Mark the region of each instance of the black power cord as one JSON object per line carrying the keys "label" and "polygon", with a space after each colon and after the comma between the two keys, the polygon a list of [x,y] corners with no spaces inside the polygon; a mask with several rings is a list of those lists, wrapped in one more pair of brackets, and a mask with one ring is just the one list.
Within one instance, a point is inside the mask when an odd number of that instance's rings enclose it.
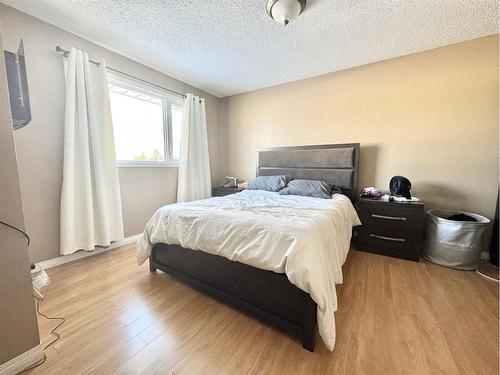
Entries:
{"label": "black power cord", "polygon": [[19,375],[27,372],[41,365],[46,362],[47,357],[44,353],[44,356],[42,360],[41,360],[37,363],[17,373],[16,375]]}
{"label": "black power cord", "polygon": [[39,311],[40,299],[36,298],[37,301],[36,308],[38,314],[44,317],[48,320],[60,320],[61,322],[52,329],[50,333],[57,337],[53,340],[42,349],[45,350],[61,338],[60,334],[55,331],[66,322],[66,319],[61,317],[50,317],[43,313]]}
{"label": "black power cord", "polygon": [[12,225],[2,221],[0,221],[0,225],[1,224],[5,226],[15,230],[21,233],[26,237],[27,241],[27,245],[29,246],[30,242],[30,238],[26,232]]}
{"label": "black power cord", "polygon": [[[44,351],[53,344],[61,338],[60,334],[56,332],[57,329],[65,323],[66,319],[61,317],[50,317],[40,311],[40,299],[35,297],[37,302],[36,305],[36,310],[39,315],[44,317],[49,320],[60,320],[61,322],[52,329],[50,333],[56,336],[52,341],[43,347],[43,351]],[[37,367],[41,365],[46,361],[47,357],[45,353],[44,354],[44,358],[37,363],[31,366],[16,374],[17,375],[24,373]]]}

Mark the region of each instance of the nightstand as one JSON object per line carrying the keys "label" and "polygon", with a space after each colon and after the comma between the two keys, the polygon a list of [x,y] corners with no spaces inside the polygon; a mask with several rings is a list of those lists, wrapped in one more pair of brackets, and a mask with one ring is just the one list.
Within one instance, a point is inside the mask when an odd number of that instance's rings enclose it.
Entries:
{"label": "nightstand", "polygon": [[411,260],[418,261],[422,243],[424,232],[425,215],[423,202],[388,202],[381,200],[361,199],[357,202],[358,212],[362,225],[357,228],[356,248],[360,250],[395,257]]}
{"label": "nightstand", "polygon": [[241,190],[245,190],[243,188],[239,188],[235,187],[236,188],[217,187],[213,187],[212,192],[212,196],[215,197],[219,197],[237,193],[243,191]]}

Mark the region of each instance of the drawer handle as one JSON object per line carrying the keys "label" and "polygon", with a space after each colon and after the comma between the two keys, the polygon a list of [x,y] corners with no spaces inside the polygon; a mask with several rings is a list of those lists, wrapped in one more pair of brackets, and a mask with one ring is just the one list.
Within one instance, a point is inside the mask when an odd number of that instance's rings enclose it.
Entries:
{"label": "drawer handle", "polygon": [[394,220],[405,221],[408,219],[405,217],[399,217],[389,216],[374,214],[370,215],[375,218],[385,219],[390,220]]}
{"label": "drawer handle", "polygon": [[382,236],[374,234],[370,234],[370,237],[372,237],[384,240],[399,242],[405,242],[406,240],[407,239],[401,238],[397,238]]}

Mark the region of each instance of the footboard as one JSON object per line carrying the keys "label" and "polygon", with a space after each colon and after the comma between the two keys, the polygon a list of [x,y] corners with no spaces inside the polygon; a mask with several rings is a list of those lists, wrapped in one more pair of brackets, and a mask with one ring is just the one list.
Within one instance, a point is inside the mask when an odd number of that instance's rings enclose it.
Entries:
{"label": "footboard", "polygon": [[177,245],[157,244],[153,248],[150,260],[150,267],[151,271],[159,269],[214,297],[231,306],[246,312],[259,319],[302,339],[303,347],[310,351],[314,351],[314,345],[316,321],[316,304],[308,294],[289,282],[286,275],[263,270],[240,263],[231,261],[225,258],[198,251],[183,248]]}

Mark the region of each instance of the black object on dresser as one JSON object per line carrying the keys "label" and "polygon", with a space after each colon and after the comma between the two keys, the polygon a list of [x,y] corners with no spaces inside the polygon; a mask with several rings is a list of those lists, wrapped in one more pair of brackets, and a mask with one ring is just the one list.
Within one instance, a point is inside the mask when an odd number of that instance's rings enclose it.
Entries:
{"label": "black object on dresser", "polygon": [[374,200],[361,198],[357,203],[358,213],[363,226],[357,227],[356,249],[360,250],[389,256],[418,261],[423,239],[425,219],[424,202],[389,202],[382,200]]}
{"label": "black object on dresser", "polygon": [[241,190],[245,190],[243,188],[231,187],[213,187],[212,192],[212,196],[215,197],[219,197],[237,193],[243,191]]}

